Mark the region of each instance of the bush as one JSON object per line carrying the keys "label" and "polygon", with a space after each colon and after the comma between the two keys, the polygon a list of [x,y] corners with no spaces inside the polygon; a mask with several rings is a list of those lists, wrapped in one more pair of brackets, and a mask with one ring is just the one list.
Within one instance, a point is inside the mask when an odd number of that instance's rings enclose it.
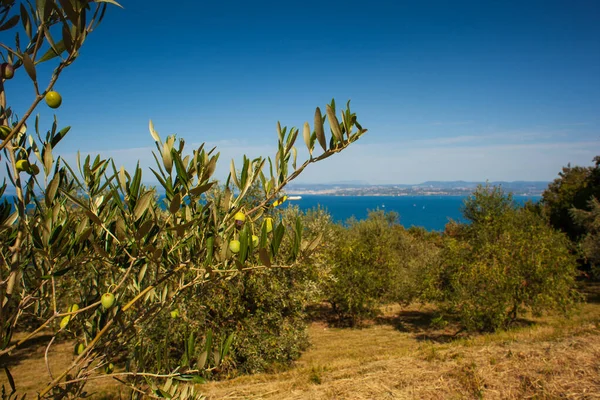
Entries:
{"label": "bush", "polygon": [[434,246],[409,234],[398,222],[398,214],[380,211],[369,212],[368,218],[363,221],[350,220],[347,228],[337,225],[335,238],[328,247],[328,255],[331,266],[331,276],[325,283],[325,296],[332,306],[340,321],[354,325],[360,324],[363,319],[376,314],[378,305],[391,302],[409,302],[419,295],[421,274],[426,270],[426,266],[434,261],[437,255],[437,251]]}
{"label": "bush", "polygon": [[575,304],[578,297],[574,288],[576,272],[576,261],[569,251],[569,242],[565,235],[552,229],[543,218],[529,209],[517,208],[509,195],[505,195],[500,188],[478,187],[474,195],[467,200],[465,206],[465,215],[471,223],[467,225],[453,224],[452,235],[446,236],[440,264],[429,272],[427,282],[429,286],[428,297],[438,302],[446,315],[456,314],[466,329],[489,331],[507,327],[528,309],[537,315],[544,311],[555,310],[566,312]]}
{"label": "bush", "polygon": [[590,266],[590,272],[592,277],[596,279],[600,279],[600,201],[594,196],[588,203],[589,211],[575,208],[571,209],[571,213],[574,221],[585,230],[585,234],[581,239],[579,243],[580,250],[585,260]]}
{"label": "bush", "polygon": [[587,233],[586,226],[574,221],[571,214],[571,209],[576,208],[581,210],[590,211],[590,202],[593,197],[600,198],[600,155],[593,159],[595,165],[590,167],[570,166],[563,167],[562,171],[559,173],[559,177],[549,184],[548,188],[544,191],[542,199],[542,205],[543,211],[553,227],[567,233],[570,239],[577,243]]}
{"label": "bush", "polygon": [[[145,352],[145,366],[164,373],[175,369],[186,355],[186,343],[190,335],[198,339],[190,358],[196,361],[205,349],[206,337],[210,331],[216,344],[233,334],[232,344],[221,363],[212,362],[212,369],[203,372],[205,378],[233,376],[238,373],[253,373],[268,370],[277,364],[285,365],[299,357],[308,344],[304,311],[303,284],[294,280],[296,273],[293,269],[272,269],[258,271],[236,276],[226,281],[216,281],[201,288],[193,288],[177,302],[178,317],[172,318],[168,309],[157,319],[148,322],[130,348]],[[170,349],[168,357],[161,355],[166,347]]]}
{"label": "bush", "polygon": [[[272,369],[280,365],[284,366],[295,360],[308,345],[307,326],[305,311],[307,304],[317,298],[320,292],[319,280],[323,273],[318,250],[322,246],[330,228],[330,216],[321,209],[310,210],[303,214],[297,207],[269,210],[269,215],[282,223],[288,232],[293,232],[299,219],[302,226],[302,247],[313,246],[310,257],[299,259],[292,265],[281,268],[258,269],[223,280],[212,281],[201,287],[191,288],[177,300],[179,316],[173,320],[167,310],[161,314],[160,321],[149,321],[131,348],[144,351],[145,368],[154,360],[153,368],[165,372],[173,370],[186,355],[186,343],[190,335],[200,339],[205,338],[210,331],[215,340],[224,340],[230,333],[234,333],[234,338],[225,362],[204,373],[205,378],[230,376],[236,373],[254,373]],[[291,233],[283,238],[276,260],[283,261],[290,259],[293,249],[295,236]],[[206,341],[200,340],[190,358],[197,359],[204,350]],[[219,198],[221,190],[213,192],[213,198]],[[256,196],[256,190],[250,190],[250,199]],[[168,357],[163,354],[166,347],[170,349]],[[251,208],[254,203],[249,201],[246,208]]]}

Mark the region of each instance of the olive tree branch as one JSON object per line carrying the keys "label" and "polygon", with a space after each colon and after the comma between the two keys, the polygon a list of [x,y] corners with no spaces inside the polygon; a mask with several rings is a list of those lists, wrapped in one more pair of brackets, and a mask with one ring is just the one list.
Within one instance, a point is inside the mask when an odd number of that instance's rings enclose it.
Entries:
{"label": "olive tree branch", "polygon": [[0,47],[4,48],[7,52],[11,53],[19,59],[22,60],[22,57],[14,50],[9,47],[3,43],[0,42]]}
{"label": "olive tree branch", "polygon": [[261,203],[250,210],[247,214],[252,214],[258,210],[265,207],[268,203],[272,201],[275,197],[287,184],[298,176],[307,166],[311,164],[325,159],[336,153],[338,153],[347,148],[352,141],[348,140],[342,142],[342,146],[331,149],[328,150],[319,156],[315,158],[311,158],[307,160],[298,168],[294,172],[281,182],[277,188],[273,190],[273,193],[264,199]]}
{"label": "olive tree branch", "polygon": [[[20,247],[23,240],[23,228],[25,213],[24,201],[19,172],[16,167],[15,150],[10,142],[7,150],[15,179],[15,186],[17,198],[17,205],[19,217],[19,228],[17,231],[17,235],[14,246],[8,249],[12,252],[10,260],[10,271],[5,292],[5,299],[10,300],[12,296],[17,280],[19,272],[19,268],[18,267],[21,251]],[[5,306],[9,306],[9,300],[5,304],[0,304],[0,309],[3,315]]]}
{"label": "olive tree branch", "polygon": [[[4,149],[16,134],[20,131],[22,127],[33,112],[39,103],[43,100],[44,96],[43,94],[38,93],[35,98],[34,102],[32,104],[23,116],[13,128],[12,130],[2,142],[0,142],[0,150]],[[61,73],[64,68],[64,63],[61,63],[57,68],[54,73],[44,93],[50,91],[58,79]]]}
{"label": "olive tree branch", "polygon": [[122,372],[100,375],[93,376],[75,379],[59,383],[59,385],[65,385],[79,382],[87,380],[95,380],[108,378],[112,378],[124,376],[143,377],[149,377],[165,379],[178,377],[182,375],[191,374],[200,372],[200,370],[190,370],[183,373],[159,374],[152,373],[136,372]]}
{"label": "olive tree branch", "polygon": [[[114,316],[113,318],[109,320],[103,328],[89,344],[79,356],[73,361],[71,365],[64,370],[58,377],[54,379],[40,392],[39,397],[41,398],[46,394],[64,378],[71,370],[77,366],[94,347],[98,342],[106,333],[113,324],[116,319]],[[170,271],[161,278],[157,280],[154,284],[147,287],[125,305],[119,311],[125,313],[143,297],[147,293],[168,279],[177,272],[185,268],[188,264],[183,264],[178,267]]]}
{"label": "olive tree branch", "polygon": [[9,353],[29,340],[37,334],[46,328],[54,319],[67,316],[73,316],[88,310],[96,307],[101,304],[101,301],[98,301],[76,311],[61,313],[57,313],[53,315],[49,318],[39,327],[17,342],[11,346],[5,349],[0,351],[0,356]]}

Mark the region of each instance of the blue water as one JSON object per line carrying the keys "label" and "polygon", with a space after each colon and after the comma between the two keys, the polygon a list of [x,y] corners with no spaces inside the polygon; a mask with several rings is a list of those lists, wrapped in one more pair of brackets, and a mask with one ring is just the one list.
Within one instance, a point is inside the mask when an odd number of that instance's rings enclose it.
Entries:
{"label": "blue water", "polygon": [[[369,211],[379,209],[388,212],[393,211],[399,214],[401,224],[407,228],[414,226],[423,227],[428,230],[442,231],[449,220],[462,221],[462,216],[461,212],[463,203],[467,196],[339,196],[317,195],[302,195],[301,200],[288,201],[289,205],[298,205],[303,212],[320,206],[328,211],[335,222],[344,223],[350,218],[365,219]],[[522,204],[529,199],[535,202],[540,200],[542,196],[514,196],[515,202]],[[12,203],[12,196],[6,196]]]}
{"label": "blue water", "polygon": [[[466,196],[337,196],[315,195],[302,195],[302,199],[288,202],[298,206],[304,211],[319,206],[326,209],[331,215],[334,221],[343,223],[352,216],[358,219],[366,219],[369,210],[381,209],[387,212],[394,211],[400,215],[400,223],[407,228],[414,226],[423,227],[428,230],[436,230],[441,231],[450,219],[462,221],[461,209]],[[526,200],[539,201],[540,196],[514,196],[516,203],[523,204]]]}

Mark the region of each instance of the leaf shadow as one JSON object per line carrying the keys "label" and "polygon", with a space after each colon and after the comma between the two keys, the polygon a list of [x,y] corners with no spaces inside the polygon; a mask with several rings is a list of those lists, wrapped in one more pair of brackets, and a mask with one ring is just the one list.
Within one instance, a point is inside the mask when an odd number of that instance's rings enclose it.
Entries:
{"label": "leaf shadow", "polygon": [[52,338],[52,334],[41,334],[30,339],[17,348],[9,354],[6,354],[0,357],[0,367],[13,367],[19,364],[24,360],[33,358],[39,352],[39,357],[43,357],[44,350]]}
{"label": "leaf shadow", "polygon": [[375,318],[375,323],[381,325],[389,325],[401,332],[412,334],[415,339],[419,341],[430,341],[438,343],[447,343],[463,337],[463,332],[456,322],[451,322],[443,328],[436,327],[434,321],[439,314],[433,310],[402,310],[393,315],[386,315]]}

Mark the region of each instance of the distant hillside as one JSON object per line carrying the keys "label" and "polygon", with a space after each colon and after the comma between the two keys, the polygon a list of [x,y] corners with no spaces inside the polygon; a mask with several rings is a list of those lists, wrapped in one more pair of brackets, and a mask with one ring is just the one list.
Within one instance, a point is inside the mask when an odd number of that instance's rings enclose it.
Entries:
{"label": "distant hillside", "polygon": [[[526,189],[545,190],[550,182],[542,181],[514,181],[510,182],[506,181],[495,181],[493,182],[489,182],[490,185],[501,186],[506,189],[522,190]],[[428,181],[417,185],[410,185],[414,187],[431,187],[445,189],[468,188],[475,188],[480,184],[485,185],[486,182],[449,181]]]}
{"label": "distant hillside", "polygon": [[[428,181],[417,184],[389,184],[381,185],[345,182],[322,184],[306,184],[294,183],[288,186],[287,191],[294,194],[315,194],[332,195],[355,196],[391,196],[414,195],[468,195],[472,193],[478,185],[486,183],[484,182],[448,181]],[[501,186],[506,192],[510,192],[516,195],[539,196],[548,186],[549,182],[531,181],[517,181],[511,182],[499,181],[489,182],[492,185]]]}

